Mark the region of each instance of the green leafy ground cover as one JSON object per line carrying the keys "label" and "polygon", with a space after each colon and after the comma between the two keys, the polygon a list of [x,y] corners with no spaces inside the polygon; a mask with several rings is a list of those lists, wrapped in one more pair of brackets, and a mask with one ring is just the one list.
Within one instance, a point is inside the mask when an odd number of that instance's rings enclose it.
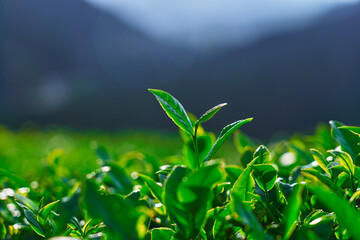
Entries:
{"label": "green leafy ground cover", "polygon": [[107,239],[152,239],[156,240],[181,239],[360,239],[360,214],[358,208],[360,192],[360,128],[347,126],[332,120],[329,125],[319,125],[312,136],[294,136],[286,140],[269,142],[266,146],[238,131],[251,122],[251,118],[236,121],[228,125],[217,135],[205,131],[206,124],[225,104],[220,104],[206,112],[199,119],[187,113],[179,101],[166,92],[150,89],[167,114],[180,129],[180,138],[171,134],[147,132],[104,133],[100,132],[82,133],[56,129],[47,131],[25,130],[15,133],[4,128],[0,129],[0,239]]}

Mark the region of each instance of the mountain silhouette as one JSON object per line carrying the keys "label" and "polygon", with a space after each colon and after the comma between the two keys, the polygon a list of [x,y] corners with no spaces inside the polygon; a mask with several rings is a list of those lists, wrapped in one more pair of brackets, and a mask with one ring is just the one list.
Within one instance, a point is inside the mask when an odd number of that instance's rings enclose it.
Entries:
{"label": "mountain silhouette", "polygon": [[219,129],[229,122],[248,117],[254,117],[254,121],[244,130],[253,136],[267,137],[281,130],[292,132],[300,130],[310,131],[320,121],[335,119],[353,125],[360,124],[360,45],[360,5],[339,8],[322,17],[319,21],[302,29],[272,35],[250,44],[229,47],[210,52],[199,51],[178,46],[161,44],[149,38],[119,19],[82,1],[64,0],[50,1],[42,0],[30,1],[24,0],[10,1],[2,2],[0,24],[1,33],[0,94],[0,123],[15,128],[30,120],[44,126],[50,124],[67,125],[79,128],[121,129],[128,128],[149,128],[176,129],[157,105],[156,100],[147,92],[147,88],[160,88],[170,92],[182,102],[186,109],[198,116],[212,106],[221,102],[228,102],[229,106],[205,126],[211,129]]}

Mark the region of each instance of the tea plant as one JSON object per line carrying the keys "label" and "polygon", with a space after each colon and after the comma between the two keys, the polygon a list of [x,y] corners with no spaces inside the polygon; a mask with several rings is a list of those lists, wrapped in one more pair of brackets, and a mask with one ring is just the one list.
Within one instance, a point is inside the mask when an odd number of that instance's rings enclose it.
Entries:
{"label": "tea plant", "polygon": [[[199,119],[187,112],[178,100],[168,93],[160,90],[149,89],[174,123],[178,126],[183,143],[182,156],[176,155],[161,159],[142,151],[132,151],[116,155],[101,144],[91,144],[99,160],[99,168],[87,174],[86,179],[68,177],[66,167],[60,164],[64,152],[58,148],[50,152],[44,166],[37,171],[41,174],[40,187],[6,170],[0,170],[0,239],[141,239],[172,240],[179,239],[320,239],[360,239],[360,215],[359,211],[360,193],[360,127],[346,126],[340,122],[330,121],[330,128],[325,125],[319,125],[314,136],[297,135],[285,140],[269,143],[267,147],[248,137],[238,129],[253,118],[239,120],[224,127],[218,136],[205,131],[202,125],[213,117],[226,103],[220,104],[207,111]],[[220,148],[231,135],[238,153],[236,162],[232,163],[216,156]]]}

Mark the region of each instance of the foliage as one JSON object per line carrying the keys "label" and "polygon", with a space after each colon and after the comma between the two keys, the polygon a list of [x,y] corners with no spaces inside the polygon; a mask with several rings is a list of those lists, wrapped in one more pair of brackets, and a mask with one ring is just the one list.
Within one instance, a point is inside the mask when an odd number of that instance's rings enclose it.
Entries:
{"label": "foliage", "polygon": [[[78,144],[85,145],[81,136],[71,141],[70,148],[53,147],[41,164],[20,158],[12,160],[25,165],[31,172],[25,175],[13,173],[4,164],[0,170],[0,239],[12,240],[43,239],[158,239],[162,240],[193,239],[360,239],[359,187],[360,179],[360,141],[359,128],[332,121],[329,128],[323,125],[319,126],[314,136],[295,136],[286,141],[270,142],[267,147],[248,137],[237,129],[253,119],[248,118],[226,125],[216,139],[215,135],[205,131],[202,125],[213,117],[225,104],[219,104],[202,115],[199,119],[187,112],[178,100],[165,91],[150,89],[167,114],[179,128],[183,146],[183,156],[173,147],[164,149],[170,145],[155,144],[146,140],[141,146],[153,144],[153,152],[136,149],[119,152],[120,145],[105,141],[105,145],[92,143],[91,148],[98,161],[87,162],[92,158]],[[0,139],[9,138],[7,148],[0,148],[0,158],[9,161],[9,149],[16,147],[16,138],[21,139],[23,151],[27,150],[29,138],[2,129]],[[219,157],[218,151],[232,134],[238,152],[236,161],[231,163]],[[75,150],[70,151],[72,145],[76,146],[82,159],[75,172],[70,162],[64,162]],[[95,134],[90,137],[95,139],[101,135]]]}

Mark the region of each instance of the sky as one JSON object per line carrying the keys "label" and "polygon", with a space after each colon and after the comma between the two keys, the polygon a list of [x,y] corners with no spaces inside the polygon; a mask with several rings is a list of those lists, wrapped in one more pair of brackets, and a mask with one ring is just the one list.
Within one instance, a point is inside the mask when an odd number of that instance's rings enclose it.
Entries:
{"label": "sky", "polygon": [[162,0],[86,0],[89,2],[112,13],[151,38],[166,44],[170,44],[196,48],[218,48],[222,46],[245,44],[273,33],[289,30],[296,30],[305,26],[313,22],[321,16],[335,7],[348,4],[353,4],[359,2],[359,0],[226,0],[172,0],[174,1]]}

